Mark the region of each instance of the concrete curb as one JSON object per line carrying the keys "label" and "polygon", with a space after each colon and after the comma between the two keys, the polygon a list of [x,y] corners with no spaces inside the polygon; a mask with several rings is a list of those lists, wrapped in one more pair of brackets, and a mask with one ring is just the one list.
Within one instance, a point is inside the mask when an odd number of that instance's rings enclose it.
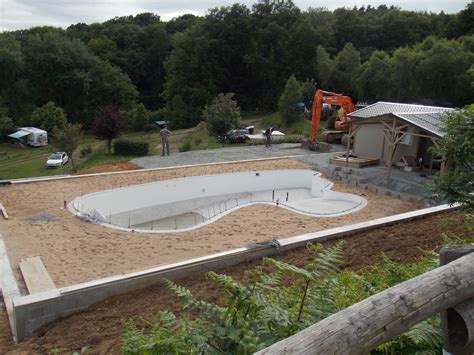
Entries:
{"label": "concrete curb", "polygon": [[220,253],[137,272],[130,273],[125,275],[117,275],[62,288],[31,295],[13,297],[13,326],[17,341],[21,341],[30,335],[42,326],[58,318],[86,309],[91,305],[111,296],[146,287],[159,282],[164,278],[175,279],[194,273],[215,270],[266,256],[271,256],[289,250],[304,246],[309,242],[317,242],[349,236],[359,232],[378,228],[400,222],[404,222],[447,211],[457,208],[459,206],[442,205],[369,221],[288,238],[279,241],[281,246],[278,250],[270,246],[253,249],[240,248]]}

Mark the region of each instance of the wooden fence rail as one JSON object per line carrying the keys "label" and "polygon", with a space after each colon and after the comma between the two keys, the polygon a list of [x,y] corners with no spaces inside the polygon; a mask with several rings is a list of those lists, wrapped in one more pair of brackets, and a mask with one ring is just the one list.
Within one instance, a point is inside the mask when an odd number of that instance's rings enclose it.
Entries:
{"label": "wooden fence rail", "polygon": [[390,340],[404,332],[414,325],[424,320],[474,297],[474,251],[452,262],[381,292],[349,307],[261,351],[256,354],[366,354],[381,344]]}

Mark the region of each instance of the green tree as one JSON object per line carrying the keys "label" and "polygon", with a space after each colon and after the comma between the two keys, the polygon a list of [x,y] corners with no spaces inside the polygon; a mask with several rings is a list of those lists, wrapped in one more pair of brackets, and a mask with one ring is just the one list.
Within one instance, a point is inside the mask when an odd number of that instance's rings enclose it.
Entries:
{"label": "green tree", "polygon": [[389,56],[384,51],[375,51],[371,56],[369,60],[362,65],[360,70],[360,74],[357,80],[358,93],[358,97],[367,100],[376,101],[390,98],[390,90],[393,78],[393,67]]}
{"label": "green tree", "polygon": [[303,102],[308,110],[311,110],[314,99],[314,96],[317,89],[317,85],[314,79],[310,79],[312,80],[306,80],[305,82],[301,83],[302,92],[303,96]]}
{"label": "green tree", "polygon": [[447,162],[447,171],[437,177],[435,188],[448,203],[462,203],[469,211],[474,209],[474,146],[474,104],[462,110],[447,114],[442,124],[442,129],[445,134],[443,138],[438,141],[438,145],[432,148],[435,153],[444,156]]}
{"label": "green tree", "polygon": [[217,135],[222,135],[231,129],[240,127],[241,123],[241,116],[240,109],[236,101],[233,100],[234,94],[230,93],[225,94],[221,93],[213,99],[212,104],[204,108],[202,116],[205,121],[208,122],[211,132]]}
{"label": "green tree", "polygon": [[284,124],[289,125],[299,120],[302,116],[301,108],[297,105],[303,101],[302,89],[300,84],[293,75],[287,80],[284,91],[279,99],[278,108]]}
{"label": "green tree", "polygon": [[52,133],[54,138],[53,143],[54,148],[58,151],[66,152],[72,164],[72,168],[73,172],[76,172],[76,165],[74,157],[74,153],[79,145],[82,141],[83,137],[82,124],[74,124],[68,123],[61,129],[55,128]]}
{"label": "green tree", "polygon": [[148,124],[148,116],[149,116],[148,112],[145,107],[142,103],[139,103],[134,109],[133,108],[129,114],[129,125],[131,129],[137,132],[143,132],[146,128]]}
{"label": "green tree", "polygon": [[207,103],[211,101],[217,90],[213,78],[213,71],[212,60],[210,56],[213,51],[211,42],[207,33],[202,25],[199,23],[183,33],[177,33],[173,38],[173,43],[174,49],[168,58],[165,62],[166,76],[166,80],[164,86],[163,96],[166,102],[166,110],[170,120],[174,127],[184,128],[185,127],[192,127],[198,124],[201,118],[202,110]]}
{"label": "green tree", "polygon": [[356,81],[358,72],[361,64],[359,52],[354,47],[351,43],[346,43],[344,47],[337,55],[334,61],[334,71],[333,75],[334,79],[334,86],[336,91],[354,97],[356,94]]}
{"label": "green tree", "polygon": [[288,41],[288,48],[292,48],[286,54],[288,58],[286,61],[293,71],[298,79],[305,79],[314,76],[313,66],[310,64],[315,62],[317,46],[322,43],[319,35],[312,25],[309,19],[307,17],[297,26],[295,31],[291,31],[291,36]]}
{"label": "green tree", "polygon": [[51,100],[63,108],[72,121],[81,116],[85,108],[92,78],[89,74],[89,70],[94,58],[82,42],[76,39],[69,39],[61,31],[27,34],[23,52],[25,59],[25,74],[32,91],[33,101],[37,107]]}
{"label": "green tree", "polygon": [[317,77],[319,80],[321,87],[327,90],[333,90],[333,84],[332,80],[334,71],[335,69],[335,65],[329,54],[327,52],[322,46],[318,46],[316,52],[316,69]]}
{"label": "green tree", "polygon": [[87,48],[95,55],[103,60],[115,63],[117,62],[117,48],[116,43],[106,36],[101,35],[91,39],[87,44]]}
{"label": "green tree", "polygon": [[15,126],[12,119],[11,118],[7,116],[7,110],[3,108],[0,107],[0,141],[6,141],[7,139],[7,135],[15,130]]}
{"label": "green tree", "polygon": [[414,48],[420,58],[417,67],[416,76],[420,90],[420,96],[439,104],[461,105],[472,102],[474,91],[470,86],[470,79],[467,72],[474,61],[474,50],[470,44],[474,37],[471,36],[462,41],[451,41],[444,39],[438,39],[430,36]]}
{"label": "green tree", "polygon": [[12,34],[6,33],[0,33],[0,96],[3,91],[12,85],[23,69],[23,57],[21,45],[14,37]]}
{"label": "green tree", "polygon": [[419,61],[419,56],[416,52],[409,48],[398,48],[393,54],[392,58],[393,66],[393,82],[392,86],[393,94],[393,98],[401,102],[408,102],[420,96],[419,83],[415,75]]}
{"label": "green tree", "polygon": [[67,122],[66,116],[63,109],[55,105],[54,102],[48,102],[48,103],[34,110],[31,116],[30,120],[32,125],[36,126],[45,130],[50,133],[51,133],[56,129],[62,130],[66,126]]}
{"label": "green tree", "polygon": [[122,110],[130,110],[134,105],[138,95],[138,92],[127,75],[123,73],[120,69],[107,62],[98,59],[94,60],[90,69],[91,83],[88,95],[87,105],[84,116],[81,120],[86,126],[90,126],[91,119],[95,112],[101,107],[112,106]]}

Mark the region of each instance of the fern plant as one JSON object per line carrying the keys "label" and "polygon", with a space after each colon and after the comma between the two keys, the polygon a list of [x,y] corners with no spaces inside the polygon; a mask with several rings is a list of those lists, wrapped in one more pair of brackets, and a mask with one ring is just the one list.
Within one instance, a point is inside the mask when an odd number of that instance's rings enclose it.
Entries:
{"label": "fern plant", "polygon": [[[281,261],[265,258],[262,265],[246,273],[248,282],[240,282],[229,276],[210,272],[206,275],[226,294],[222,306],[196,299],[188,289],[166,280],[166,285],[181,299],[184,310],[178,319],[172,312],[161,312],[158,321],[140,329],[133,321],[126,325],[122,341],[122,351],[126,354],[196,353],[203,354],[245,354],[255,352],[291,335],[349,306],[385,289],[436,267],[438,258],[434,253],[426,253],[424,258],[416,263],[406,265],[397,263],[384,256],[382,264],[358,271],[340,270],[343,263],[343,242],[325,249],[319,244],[307,245],[313,256],[311,262],[302,268]],[[439,319],[435,318],[418,324],[404,334],[374,350],[376,354],[389,354],[438,353],[442,347],[439,331]]]}

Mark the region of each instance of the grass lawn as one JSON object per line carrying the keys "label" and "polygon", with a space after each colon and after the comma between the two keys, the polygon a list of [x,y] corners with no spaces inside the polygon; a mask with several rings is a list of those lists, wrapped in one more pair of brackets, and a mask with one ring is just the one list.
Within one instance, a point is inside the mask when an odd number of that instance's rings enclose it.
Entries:
{"label": "grass lawn", "polygon": [[[15,148],[7,143],[0,143],[0,180],[30,177],[68,174],[72,174],[72,165],[70,162],[61,168],[47,169],[45,165],[48,156],[55,151],[52,145],[37,148],[29,147],[21,149]],[[105,164],[128,161],[136,157],[108,154],[106,141],[100,140],[89,134],[86,134],[83,141],[74,154],[74,158],[79,170]],[[161,141],[159,135],[159,130],[149,132],[129,133],[123,135],[118,139],[127,139],[148,142],[150,146],[150,150],[149,155],[154,155],[161,154]],[[175,130],[170,140],[171,150],[177,152],[179,146],[183,140],[193,129]],[[81,150],[86,148],[90,148],[91,153],[82,157]]]}
{"label": "grass lawn", "polygon": [[[72,174],[72,164],[70,163],[61,168],[47,169],[45,165],[47,158],[54,150],[52,145],[36,148],[29,147],[21,149],[14,148],[9,144],[0,142],[0,180],[53,175]],[[136,157],[116,155],[108,153],[105,141],[97,139],[90,134],[86,134],[83,141],[74,154],[74,158],[79,170],[105,164],[128,161]],[[170,147],[172,152],[178,152],[185,141],[192,143],[192,149],[209,149],[223,147],[217,141],[217,137],[210,135],[204,135],[194,128],[173,131],[170,140]],[[247,113],[243,115],[242,122],[244,126],[254,125],[257,131],[262,130],[281,121],[278,113],[263,114]],[[149,155],[161,155],[161,141],[158,130],[148,132],[128,133],[123,135],[118,139],[127,139],[148,142],[150,146]],[[280,127],[286,134],[299,133],[309,137],[310,127],[310,122],[305,120],[288,127]],[[90,148],[91,153],[87,155],[80,154],[82,149]]]}

